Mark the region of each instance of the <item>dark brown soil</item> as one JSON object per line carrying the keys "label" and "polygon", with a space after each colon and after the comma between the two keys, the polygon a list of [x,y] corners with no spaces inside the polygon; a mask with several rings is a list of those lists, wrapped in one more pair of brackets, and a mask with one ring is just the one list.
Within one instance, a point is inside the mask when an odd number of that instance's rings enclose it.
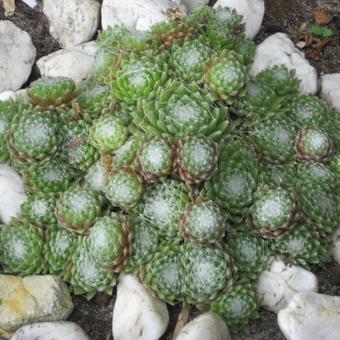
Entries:
{"label": "dark brown soil", "polygon": [[[334,17],[330,26],[334,33],[332,44],[327,45],[324,49],[319,62],[309,59],[319,74],[336,72],[340,72],[340,0],[265,0],[266,10],[262,28],[256,39],[257,44],[273,33],[280,32],[288,33],[295,42],[301,41],[297,29],[305,22],[307,27],[313,23],[313,12],[318,9],[325,9]],[[112,311],[115,298],[114,296],[99,295],[88,303],[84,297],[74,297],[75,309],[70,318],[84,328],[93,340],[112,340],[111,324],[112,320]],[[0,20],[10,20],[18,26],[29,33],[37,50],[37,59],[59,49],[59,45],[50,35],[48,29],[48,23],[41,11],[42,5],[38,0],[38,7],[34,10],[20,1],[16,1],[17,10],[13,16],[5,18],[3,10],[0,5]],[[261,310],[259,321],[253,321],[249,335],[242,334],[234,337],[235,340],[283,340],[284,338],[277,325],[275,314]],[[340,269],[334,265],[325,270],[320,270],[316,272],[319,279],[320,292],[332,295],[340,295]],[[169,306],[170,322],[168,329],[162,338],[164,340],[171,340],[178,314],[181,306]],[[38,76],[35,70],[29,80],[34,80]],[[312,50],[307,48],[305,53],[309,54]]]}

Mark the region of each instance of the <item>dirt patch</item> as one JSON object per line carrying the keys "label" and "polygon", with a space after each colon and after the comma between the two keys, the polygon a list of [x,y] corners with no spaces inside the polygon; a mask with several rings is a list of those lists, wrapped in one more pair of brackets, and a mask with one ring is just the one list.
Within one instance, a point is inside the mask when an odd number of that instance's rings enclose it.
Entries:
{"label": "dirt patch", "polygon": [[[318,74],[340,72],[340,4],[338,0],[265,0],[266,10],[262,28],[256,39],[257,44],[273,33],[280,32],[288,33],[295,43],[299,41],[298,29],[304,23],[311,25],[314,21],[313,14],[316,9],[325,9],[334,17],[330,26],[334,32],[333,43],[326,46],[319,62],[310,61],[316,69]],[[74,297],[75,310],[69,319],[79,324],[90,336],[92,340],[112,340],[112,312],[115,299],[115,294],[111,297],[101,293],[91,301],[87,301],[82,297]],[[0,5],[0,20],[10,20],[18,26],[29,33],[37,50],[37,59],[53,52],[60,48],[58,44],[50,35],[48,22],[42,12],[42,4],[39,0],[37,8],[32,9],[20,1],[16,1],[16,11],[14,15],[6,18]],[[249,335],[242,334],[234,337],[235,340],[284,340],[276,321],[276,315],[262,310],[260,314],[260,319],[252,323]],[[332,295],[340,295],[340,268],[334,265],[326,270],[318,270],[316,273],[319,279],[320,292]],[[175,306],[169,306],[170,324],[161,340],[171,340],[181,305]],[[38,73],[34,69],[29,81],[38,77]],[[312,49],[306,49],[306,54],[310,53]]]}

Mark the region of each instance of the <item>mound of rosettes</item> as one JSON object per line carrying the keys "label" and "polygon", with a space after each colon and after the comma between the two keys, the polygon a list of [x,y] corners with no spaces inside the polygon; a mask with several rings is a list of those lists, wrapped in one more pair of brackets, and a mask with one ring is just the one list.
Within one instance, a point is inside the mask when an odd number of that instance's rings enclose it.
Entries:
{"label": "mound of rosettes", "polygon": [[255,51],[255,44],[245,37],[242,19],[233,9],[201,7],[188,17],[173,18],[168,23],[158,24],[142,36],[133,36],[123,27],[110,28],[98,36],[99,49],[93,74],[78,87],[69,79],[40,79],[32,83],[28,91],[30,104],[20,100],[0,102],[0,160],[8,163],[23,175],[28,198],[22,206],[21,217],[1,226],[0,233],[1,260],[6,272],[22,275],[51,273],[59,275],[70,284],[75,294],[85,294],[89,299],[99,292],[111,292],[119,272],[134,273],[155,296],[171,304],[182,301],[216,312],[224,318],[232,331],[247,330],[250,320],[257,317],[259,302],[254,286],[261,271],[266,270],[270,255],[309,268],[327,263],[332,232],[339,228],[340,116],[316,96],[299,95],[295,72],[278,65],[262,71],[253,79],[248,73]]}

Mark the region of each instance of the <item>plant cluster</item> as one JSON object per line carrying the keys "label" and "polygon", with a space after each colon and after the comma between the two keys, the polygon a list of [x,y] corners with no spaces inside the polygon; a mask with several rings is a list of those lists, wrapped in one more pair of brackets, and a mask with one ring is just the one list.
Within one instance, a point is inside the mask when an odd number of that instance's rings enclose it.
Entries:
{"label": "plant cluster", "polygon": [[132,35],[123,27],[110,28],[99,35],[95,69],[90,78],[77,87],[72,80],[60,78],[41,78],[31,84],[28,90],[30,104],[20,100],[0,102],[0,159],[11,164],[23,177],[28,197],[21,209],[21,216],[0,227],[0,252],[5,271],[21,275],[51,273],[62,276],[71,286],[75,294],[85,294],[89,298],[102,291],[111,292],[119,272],[135,273],[154,295],[171,304],[182,301],[216,312],[225,320],[232,332],[248,328],[248,321],[257,317],[259,301],[254,285],[259,275],[267,267],[269,256],[280,256],[286,261],[308,267],[325,264],[329,259],[329,245],[332,232],[339,227],[339,130],[339,116],[316,96],[298,94],[299,81],[294,72],[280,65],[262,71],[254,78],[248,72],[255,53],[255,44],[245,37],[243,20],[234,9],[201,7],[190,15],[156,25],[144,35]]}

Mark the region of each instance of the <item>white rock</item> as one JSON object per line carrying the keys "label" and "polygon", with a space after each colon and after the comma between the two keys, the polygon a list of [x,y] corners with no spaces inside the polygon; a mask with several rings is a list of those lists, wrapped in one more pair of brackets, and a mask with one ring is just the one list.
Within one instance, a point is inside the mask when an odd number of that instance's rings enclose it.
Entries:
{"label": "white rock", "polygon": [[140,282],[136,276],[132,275],[126,275],[120,274],[117,289],[117,296],[113,312],[113,321],[112,326],[113,336],[115,340],[155,340],[159,339],[166,329],[169,321],[169,316],[166,305],[164,302],[153,297],[150,293]]}
{"label": "white rock", "polygon": [[197,317],[187,324],[180,332],[176,338],[176,340],[231,340],[230,334],[226,324],[218,315],[214,313],[209,312],[201,315]]}
{"label": "white rock", "polygon": [[246,28],[246,36],[252,39],[256,36],[260,29],[263,19],[265,9],[264,0],[218,0],[213,7],[217,8],[218,6],[234,8],[240,15],[243,15]]}
{"label": "white rock", "polygon": [[91,72],[94,63],[97,46],[95,42],[90,42],[84,44],[65,49],[60,50],[41,58],[37,62],[37,66],[41,75],[45,77],[66,77],[72,79],[77,82],[79,82],[87,78]]}
{"label": "white rock", "polygon": [[257,287],[260,297],[262,298],[261,305],[268,310],[278,313],[283,308],[285,308],[294,295],[299,292],[316,292],[318,289],[318,284],[317,277],[311,272],[306,270],[301,267],[293,265],[286,265],[281,261],[274,260],[271,264],[270,269],[261,273]]}
{"label": "white rock", "polygon": [[336,110],[340,112],[340,73],[335,73],[331,74],[327,74],[322,76],[321,79],[321,95],[323,99],[327,101],[329,105],[333,106]]}
{"label": "white rock", "polygon": [[194,9],[202,6],[207,5],[209,4],[209,0],[182,0],[182,2],[188,9],[190,11],[194,10]]}
{"label": "white rock", "polygon": [[29,6],[32,8],[33,8],[37,5],[37,1],[35,0],[21,0],[24,2]]}
{"label": "white rock", "polygon": [[71,322],[64,321],[60,322],[51,322],[37,323],[24,326],[17,330],[13,336],[12,336],[11,340],[30,340],[34,339],[43,340],[89,340],[89,338],[82,328],[75,323]]}
{"label": "white rock", "polygon": [[125,25],[132,33],[138,31],[145,31],[155,24],[167,20],[166,11],[170,8],[179,8],[184,13],[186,13],[186,7],[178,0],[104,0],[102,4],[102,26],[104,30],[109,26],[113,27],[116,25]]}
{"label": "white rock", "polygon": [[297,293],[290,302],[287,308],[280,311],[278,315],[278,323],[280,328],[287,340],[340,340],[340,296],[332,296],[314,293]]}
{"label": "white rock", "polygon": [[74,308],[70,294],[67,285],[58,277],[51,275],[37,275],[27,276],[23,278],[17,276],[7,275],[0,275],[0,329],[8,332],[12,332],[24,325],[30,323],[48,321],[60,321],[64,320],[70,315]]}
{"label": "white rock", "polygon": [[340,265],[340,229],[339,229],[335,231],[333,235],[333,256],[335,261]]}
{"label": "white rock", "polygon": [[15,91],[21,88],[21,87],[27,80],[30,74],[36,55],[36,50],[28,33],[22,30],[10,21],[0,21],[0,93],[7,90],[11,90]]}
{"label": "white rock", "polygon": [[14,91],[8,90],[9,91],[5,91],[1,93],[0,94],[0,101],[5,101],[9,99],[15,99],[16,97],[16,93]]}
{"label": "white rock", "polygon": [[43,11],[50,23],[50,33],[60,44],[64,48],[70,47],[89,41],[97,31],[100,20],[100,4],[94,0],[43,0]]}
{"label": "white rock", "polygon": [[299,91],[303,94],[315,94],[317,91],[317,75],[316,71],[305,58],[303,53],[297,49],[287,35],[283,33],[277,33],[270,36],[257,46],[255,57],[250,73],[254,76],[262,70],[273,66],[282,64],[291,69],[295,69],[297,78],[301,80]]}
{"label": "white rock", "polygon": [[0,164],[0,222],[5,224],[9,223],[10,219],[19,215],[20,209],[20,205],[25,201],[27,197],[25,193],[24,185],[22,179],[18,173],[8,166],[4,164]]}

